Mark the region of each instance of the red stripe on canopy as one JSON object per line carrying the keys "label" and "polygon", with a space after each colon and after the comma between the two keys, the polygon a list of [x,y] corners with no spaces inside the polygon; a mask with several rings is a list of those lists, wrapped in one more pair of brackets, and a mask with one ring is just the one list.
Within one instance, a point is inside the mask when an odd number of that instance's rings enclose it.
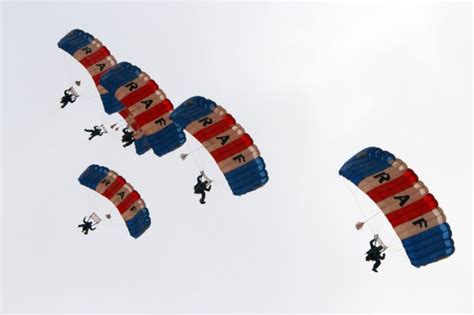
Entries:
{"label": "red stripe on canopy", "polygon": [[110,199],[123,187],[126,182],[126,181],[122,176],[118,176],[114,181],[102,194],[105,197],[109,199]]}

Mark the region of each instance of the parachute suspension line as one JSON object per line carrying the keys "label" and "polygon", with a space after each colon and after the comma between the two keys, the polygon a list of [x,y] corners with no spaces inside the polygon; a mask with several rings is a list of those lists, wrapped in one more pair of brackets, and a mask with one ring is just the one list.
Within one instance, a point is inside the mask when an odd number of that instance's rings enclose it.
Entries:
{"label": "parachute suspension line", "polygon": [[371,216],[369,218],[362,222],[357,222],[355,226],[357,230],[359,230],[363,228],[364,224],[371,220],[372,219],[376,217],[383,212],[380,211]]}
{"label": "parachute suspension line", "polygon": [[110,208],[109,206],[105,212],[104,217],[107,219],[111,219],[112,217],[112,213],[115,207],[114,206],[110,206]]}
{"label": "parachute suspension line", "polygon": [[[206,157],[202,156],[205,154],[197,153],[196,154],[192,154],[194,160],[195,159],[197,161],[198,165],[200,171],[204,171],[204,170],[207,166],[206,160],[205,159]],[[204,148],[204,147],[199,141],[199,147],[198,147],[191,151],[198,152],[200,148]]]}
{"label": "parachute suspension line", "polygon": [[[361,204],[359,200],[354,192],[351,187],[347,186],[349,185],[345,180],[344,183],[345,187],[349,190],[353,198],[354,198],[359,209],[360,214],[364,216],[364,208]],[[371,218],[370,218],[364,222],[357,222],[355,226],[357,230],[363,229],[362,228],[366,222],[368,222],[372,217]],[[372,234],[374,235],[376,234],[370,225],[369,224],[369,229],[370,229]],[[377,214],[373,216],[374,217],[376,216],[381,212],[377,212]]]}
{"label": "parachute suspension line", "polygon": [[397,257],[401,258],[402,260],[407,261],[409,260],[407,256],[402,249],[392,247],[388,247],[386,251],[391,253],[389,254],[392,255],[392,254]]}
{"label": "parachute suspension line", "polygon": [[[208,163],[208,156],[202,156],[207,154],[200,154],[202,153],[193,154],[195,153],[202,150],[202,149],[206,149],[205,148],[200,142],[198,147],[193,148],[191,144],[186,141],[185,145],[187,152],[188,153],[182,153],[180,154],[180,158],[184,161],[190,155],[192,159],[196,169],[200,172],[204,172],[205,174],[205,169]],[[221,185],[220,181],[215,179],[214,175],[211,181],[218,186],[222,186]],[[206,173],[205,176],[207,179],[211,179],[210,178],[206,176]]]}
{"label": "parachute suspension line", "polygon": [[64,54],[63,53],[63,57],[65,68],[64,66],[65,70],[64,73],[66,78],[67,84],[72,84],[73,80],[71,78],[73,66],[72,65],[69,58]]}
{"label": "parachute suspension line", "polygon": [[97,104],[101,104],[98,100],[90,97],[86,94],[87,95],[82,94],[82,96],[81,94],[82,98],[91,102],[93,102]]}
{"label": "parachute suspension line", "polygon": [[361,212],[363,213],[363,209],[358,199],[354,193],[345,181],[344,184],[347,189],[348,189],[352,196],[355,200],[358,207]]}
{"label": "parachute suspension line", "polygon": [[67,69],[69,65],[68,66],[67,60],[65,55],[63,53],[63,61],[64,67],[66,70],[64,71],[65,81],[69,83],[69,78]]}
{"label": "parachute suspension line", "polygon": [[74,70],[73,72],[74,67],[70,59],[67,55],[63,54],[64,66],[64,73],[65,79],[67,83],[68,84],[72,86],[74,85],[79,86],[81,85],[81,81],[79,80],[72,80],[71,78],[71,74],[73,74]]}
{"label": "parachute suspension line", "polygon": [[184,153],[180,154],[180,156],[183,161],[185,160],[187,156],[191,155],[191,154],[200,150],[205,147],[201,146],[193,150],[188,152],[189,153]]}
{"label": "parachute suspension line", "polygon": [[87,198],[88,200],[88,209],[91,209],[92,207],[92,199],[91,201],[92,196],[88,194]]}
{"label": "parachute suspension line", "polygon": [[404,250],[401,246],[400,248],[400,243],[396,241],[394,241],[385,246],[388,247],[386,248],[392,250],[390,251],[395,251],[400,253],[404,253]]}
{"label": "parachute suspension line", "polygon": [[200,149],[204,147],[199,143],[201,145],[198,147],[193,149],[188,141],[185,142],[186,150],[189,153],[184,153],[180,155],[180,158],[184,161],[189,154],[192,158],[193,162],[195,166],[199,171],[203,171],[204,170],[203,166],[204,166],[202,162],[196,154],[191,154],[200,150]]}
{"label": "parachute suspension line", "polygon": [[[123,127],[128,127],[130,130],[131,128],[127,123],[123,124],[123,121],[113,121],[111,125],[109,122],[109,126],[111,130],[118,131],[121,129],[125,128]],[[134,132],[136,132],[135,129]]]}
{"label": "parachute suspension line", "polygon": [[[92,208],[96,208],[96,202],[93,202],[93,197],[96,201],[96,197],[93,195],[88,194],[87,199],[88,203],[88,207],[89,211],[92,211],[88,218],[90,219],[94,217],[98,217],[95,210]],[[111,215],[115,207],[113,206],[109,206],[103,215],[105,218],[110,219],[111,219],[112,215]],[[100,218],[99,216],[99,220],[100,222]],[[99,222],[95,223],[98,224],[98,223]]]}

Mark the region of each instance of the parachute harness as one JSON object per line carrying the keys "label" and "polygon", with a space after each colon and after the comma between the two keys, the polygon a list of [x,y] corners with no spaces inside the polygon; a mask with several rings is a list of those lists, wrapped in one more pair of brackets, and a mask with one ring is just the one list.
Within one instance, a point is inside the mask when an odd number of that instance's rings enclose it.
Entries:
{"label": "parachute harness", "polygon": [[204,179],[204,180],[208,182],[207,183],[206,187],[208,187],[212,184],[213,180],[208,177],[205,173],[204,171],[200,171],[202,172],[200,173]]}
{"label": "parachute harness", "polygon": [[376,234],[374,235],[375,243],[383,247],[382,251],[380,252],[383,252],[388,249],[388,245],[387,247],[384,243],[380,238],[378,234]]}

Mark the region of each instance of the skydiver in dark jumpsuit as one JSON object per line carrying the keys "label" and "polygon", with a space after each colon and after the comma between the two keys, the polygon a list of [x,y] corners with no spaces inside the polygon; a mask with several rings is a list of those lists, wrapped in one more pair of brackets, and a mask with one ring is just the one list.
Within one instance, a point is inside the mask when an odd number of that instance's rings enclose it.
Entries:
{"label": "skydiver in dark jumpsuit", "polygon": [[63,108],[69,103],[73,103],[76,101],[77,97],[77,96],[73,94],[70,87],[70,89],[66,89],[64,92],[64,96],[61,99],[60,103],[62,104],[61,108]]}
{"label": "skydiver in dark jumpsuit", "polygon": [[369,251],[366,252],[367,256],[366,257],[366,261],[375,261],[375,263],[373,266],[372,271],[377,272],[377,268],[381,265],[381,260],[385,260],[385,253],[382,254],[383,248],[384,250],[383,246],[376,246],[376,238],[375,238],[370,241],[370,247]]}
{"label": "skydiver in dark jumpsuit", "polygon": [[132,144],[135,140],[133,136],[133,131],[132,131],[127,127],[126,127],[122,129],[123,133],[122,138],[123,147],[126,147]]}
{"label": "skydiver in dark jumpsuit", "polygon": [[84,223],[77,226],[80,228],[82,228],[82,230],[81,232],[86,235],[87,235],[89,230],[93,231],[96,228],[93,228],[93,222],[91,221],[86,221],[86,217],[84,217],[83,222]]}
{"label": "skydiver in dark jumpsuit", "polygon": [[194,187],[194,193],[197,194],[201,194],[201,199],[199,200],[201,204],[205,204],[206,191],[207,192],[209,192],[211,189],[210,183],[207,180],[203,181],[202,182],[203,173],[201,173],[197,178],[197,183]]}
{"label": "skydiver in dark jumpsuit", "polygon": [[91,133],[89,139],[90,140],[96,136],[101,136],[103,135],[103,131],[97,126],[94,126],[93,129],[84,129],[84,131],[89,132]]}

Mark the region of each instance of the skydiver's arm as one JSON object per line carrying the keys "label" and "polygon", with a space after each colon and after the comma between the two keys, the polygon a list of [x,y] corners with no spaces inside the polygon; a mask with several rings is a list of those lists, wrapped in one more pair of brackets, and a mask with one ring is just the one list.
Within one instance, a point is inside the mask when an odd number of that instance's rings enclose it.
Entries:
{"label": "skydiver's arm", "polygon": [[95,229],[92,225],[90,229],[91,230],[95,230],[96,228]]}
{"label": "skydiver's arm", "polygon": [[370,244],[370,247],[373,248],[375,247],[375,244],[376,240],[374,239],[372,239],[369,244]]}
{"label": "skydiver's arm", "polygon": [[381,256],[380,254],[380,259],[383,260],[385,259],[385,254],[384,252]]}
{"label": "skydiver's arm", "polygon": [[203,174],[202,176],[202,174],[198,176],[197,179],[198,183],[201,183],[202,181]]}
{"label": "skydiver's arm", "polygon": [[206,186],[204,189],[204,190],[209,192],[210,191],[212,186]]}

